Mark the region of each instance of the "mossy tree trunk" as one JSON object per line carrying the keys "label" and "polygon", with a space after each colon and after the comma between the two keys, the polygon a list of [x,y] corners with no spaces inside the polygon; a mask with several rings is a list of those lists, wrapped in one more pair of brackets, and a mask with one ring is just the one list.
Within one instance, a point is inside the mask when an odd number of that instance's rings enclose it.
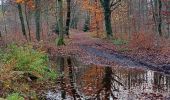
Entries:
{"label": "mossy tree trunk", "polygon": [[58,0],[58,10],[59,18],[58,22],[59,30],[59,37],[57,43],[58,46],[63,45],[65,45],[64,40],[64,34],[63,21],[63,0]]}

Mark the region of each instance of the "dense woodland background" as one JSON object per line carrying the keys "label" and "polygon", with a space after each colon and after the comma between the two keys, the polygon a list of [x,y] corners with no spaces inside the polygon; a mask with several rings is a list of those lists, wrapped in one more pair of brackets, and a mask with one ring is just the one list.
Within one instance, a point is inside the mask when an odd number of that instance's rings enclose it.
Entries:
{"label": "dense woodland background", "polygon": [[37,41],[49,39],[47,38],[55,33],[69,34],[68,29],[74,29],[93,32],[99,37],[105,35],[108,37],[110,36],[116,38],[116,36],[128,37],[129,38],[141,34],[149,35],[150,34],[154,35],[158,37],[163,37],[168,38],[170,34],[170,0],[1,0],[0,11],[0,24],[1,36],[7,39],[12,38],[16,40],[24,36],[28,40],[35,40],[35,37]]}

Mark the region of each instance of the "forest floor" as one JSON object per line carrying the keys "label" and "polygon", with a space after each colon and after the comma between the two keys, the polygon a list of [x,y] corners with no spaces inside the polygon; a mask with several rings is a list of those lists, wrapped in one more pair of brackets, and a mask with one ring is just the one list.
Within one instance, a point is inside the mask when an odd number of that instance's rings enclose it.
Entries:
{"label": "forest floor", "polygon": [[[151,69],[157,71],[166,72],[164,73],[169,74],[170,72],[170,54],[169,50],[166,50],[167,52],[163,51],[161,50],[163,49],[158,49],[146,50],[148,49],[126,50],[129,47],[127,46],[114,45],[112,41],[104,39],[92,37],[90,33],[81,32],[74,30],[75,31],[71,31],[71,35],[69,39],[66,39],[66,44],[65,46],[55,47],[51,45],[48,45],[48,52],[50,52],[52,58],[56,56],[57,55],[68,56],[73,56],[75,57],[81,62],[88,65],[91,64],[106,66],[122,66],[131,67],[146,68]],[[121,49],[121,51],[116,48],[122,48],[122,46],[125,50],[123,52]]]}
{"label": "forest floor", "polygon": [[[84,65],[92,65],[107,66],[111,66],[131,68],[131,67],[135,68],[146,69],[150,69],[156,71],[162,72],[166,74],[170,74],[170,49],[169,45],[165,42],[163,43],[168,45],[164,46],[156,47],[148,49],[144,48],[140,48],[136,49],[137,48],[132,48],[130,43],[120,45],[113,43],[113,40],[110,40],[102,38],[97,38],[91,35],[93,34],[89,32],[81,32],[76,30],[72,30],[71,33],[70,38],[66,38],[65,41],[66,45],[62,46],[56,46],[56,45],[52,39],[50,41],[52,42],[49,42],[43,41],[39,43],[35,43],[33,49],[37,46],[41,47],[43,48],[36,48],[39,49],[45,49],[50,56],[50,58],[53,63],[53,66],[55,69],[56,65],[56,61],[58,56],[63,56],[67,57],[70,56],[74,58],[79,62],[80,62]],[[32,82],[28,82],[29,86],[30,86],[30,90],[33,89],[40,97],[43,96],[44,98],[44,95],[49,88],[49,86],[52,91],[56,87],[55,82],[43,82],[39,83],[31,81]],[[3,90],[0,89],[0,96],[3,95],[2,98],[3,97],[11,90],[11,86],[10,89],[6,88]],[[5,42],[4,43],[1,39],[0,42],[0,46],[2,45],[3,46]],[[0,79],[0,86],[1,88],[3,86]],[[12,82],[12,87],[16,87],[15,86]],[[18,84],[17,86],[21,87],[20,84],[16,83]],[[10,74],[5,72],[7,75],[8,76]],[[21,80],[20,83],[21,81],[23,85],[23,83]],[[28,93],[30,92],[29,90]]]}

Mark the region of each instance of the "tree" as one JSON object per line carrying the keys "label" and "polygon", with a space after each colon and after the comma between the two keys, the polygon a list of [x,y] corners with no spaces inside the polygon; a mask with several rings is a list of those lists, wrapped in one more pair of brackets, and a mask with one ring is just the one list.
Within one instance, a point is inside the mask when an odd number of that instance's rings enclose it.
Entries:
{"label": "tree", "polygon": [[71,9],[71,0],[67,0],[67,13],[66,26],[66,34],[69,38],[69,31],[70,23]]}
{"label": "tree", "polygon": [[22,9],[21,2],[17,2],[17,6],[18,10],[21,23],[22,31],[22,32],[26,39],[27,39],[26,31],[24,21],[23,12],[22,14]]}
{"label": "tree", "polygon": [[63,0],[58,0],[58,12],[59,16],[58,14],[59,18],[58,22],[59,30],[59,37],[57,43],[57,45],[61,46],[59,45],[65,45],[64,40],[64,34],[63,21]]}
{"label": "tree", "polygon": [[112,38],[113,36],[112,28],[111,21],[111,12],[115,9],[117,8],[121,1],[122,0],[100,0],[101,4],[103,8],[104,14],[105,25],[107,36],[107,38]]}
{"label": "tree", "polygon": [[[29,41],[31,41],[31,32],[29,22],[29,15],[27,15],[31,12],[29,11],[27,11],[27,4],[31,1],[27,1],[26,3],[25,1],[25,10],[24,8],[26,22],[28,31]],[[28,12],[29,12],[29,13],[28,14]]]}
{"label": "tree", "polygon": [[160,36],[162,36],[162,17],[161,13],[162,7],[162,1],[160,0],[151,0],[152,9],[154,22],[155,22],[156,29]]}
{"label": "tree", "polygon": [[2,10],[1,8],[2,12],[3,20],[5,33],[7,34],[7,28],[5,20],[5,13],[4,4],[4,0],[1,0],[1,4]]}
{"label": "tree", "polygon": [[41,11],[40,6],[41,0],[35,0],[35,17],[36,31],[36,38],[39,42],[40,40],[40,15]]}
{"label": "tree", "polygon": [[162,16],[161,12],[162,8],[162,1],[160,0],[158,0],[158,9],[159,7],[158,14],[158,31],[160,36],[162,36]]}
{"label": "tree", "polygon": [[71,0],[71,16],[70,27],[74,29],[77,29],[78,21],[79,23],[79,17],[81,17],[76,15],[80,15],[80,7],[81,9],[80,5],[81,7],[80,3],[81,5],[80,1],[76,0]]}

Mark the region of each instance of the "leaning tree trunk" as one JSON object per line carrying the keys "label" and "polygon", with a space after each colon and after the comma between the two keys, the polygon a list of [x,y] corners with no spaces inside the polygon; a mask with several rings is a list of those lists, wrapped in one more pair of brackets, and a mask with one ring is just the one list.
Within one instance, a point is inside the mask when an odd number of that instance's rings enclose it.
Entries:
{"label": "leaning tree trunk", "polygon": [[71,12],[70,3],[71,5],[71,0],[67,0],[67,13],[66,26],[66,34],[69,38],[69,32],[70,22]]}
{"label": "leaning tree trunk", "polygon": [[64,41],[64,37],[63,24],[63,0],[58,0],[58,8],[59,18],[58,22],[59,30],[59,37],[57,43],[57,45],[65,45]]}
{"label": "leaning tree trunk", "polygon": [[36,8],[35,13],[35,17],[36,31],[36,38],[39,42],[40,40],[40,4],[41,0],[35,0],[35,10]]}
{"label": "leaning tree trunk", "polygon": [[18,10],[21,23],[22,32],[26,39],[27,39],[26,31],[24,22],[24,18],[22,12],[22,8],[20,3],[17,3]]}

